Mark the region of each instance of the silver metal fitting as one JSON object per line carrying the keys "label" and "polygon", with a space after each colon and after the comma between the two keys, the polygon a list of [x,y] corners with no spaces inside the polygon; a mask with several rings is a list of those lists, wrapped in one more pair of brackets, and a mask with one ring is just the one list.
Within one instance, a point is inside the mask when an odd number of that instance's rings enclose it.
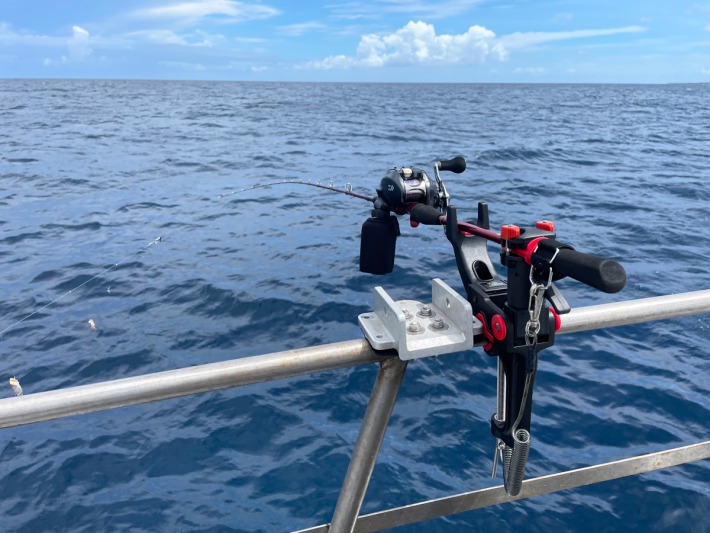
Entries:
{"label": "silver metal fitting", "polygon": [[468,350],[473,347],[474,334],[482,334],[482,325],[472,314],[470,303],[439,279],[433,279],[432,284],[432,302],[425,304],[411,300],[394,301],[381,287],[376,287],[374,293],[374,311],[359,315],[358,322],[367,339],[375,350],[396,349],[401,360],[408,360]]}
{"label": "silver metal fitting", "polygon": [[422,331],[421,325],[417,322],[416,321],[412,321],[407,327],[407,331],[410,333],[418,333]]}
{"label": "silver metal fitting", "polygon": [[433,316],[433,312],[430,306],[426,305],[422,305],[422,306],[417,314],[418,316],[423,317],[428,317]]}

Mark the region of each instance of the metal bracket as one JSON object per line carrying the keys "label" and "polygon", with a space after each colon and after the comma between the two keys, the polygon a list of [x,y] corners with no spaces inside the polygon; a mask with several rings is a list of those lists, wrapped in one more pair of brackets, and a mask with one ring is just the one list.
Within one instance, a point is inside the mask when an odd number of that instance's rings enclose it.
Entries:
{"label": "metal bracket", "polygon": [[426,304],[412,300],[403,300],[395,302],[381,286],[374,289],[374,311],[358,315],[358,322],[365,336],[375,350],[396,349],[401,360],[409,360],[468,350],[473,347],[474,334],[481,334],[483,330],[481,323],[472,314],[471,304],[439,279],[432,279],[432,303]]}

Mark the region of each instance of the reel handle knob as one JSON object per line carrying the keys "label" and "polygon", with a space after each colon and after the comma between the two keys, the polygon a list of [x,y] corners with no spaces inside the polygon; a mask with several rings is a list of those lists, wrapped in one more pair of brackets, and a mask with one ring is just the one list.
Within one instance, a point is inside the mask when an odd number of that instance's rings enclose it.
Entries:
{"label": "reel handle knob", "polygon": [[466,162],[465,158],[461,156],[457,156],[449,160],[439,162],[438,166],[440,170],[444,171],[448,171],[459,174],[466,170]]}

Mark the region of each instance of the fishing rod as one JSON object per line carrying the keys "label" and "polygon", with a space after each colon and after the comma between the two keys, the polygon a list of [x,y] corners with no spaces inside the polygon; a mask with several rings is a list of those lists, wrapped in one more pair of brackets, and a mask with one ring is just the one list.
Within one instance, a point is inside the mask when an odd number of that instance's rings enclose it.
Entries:
{"label": "fishing rod", "polygon": [[[83,287],[92,283],[97,279],[113,270],[134,256],[161,242],[163,236],[161,235],[136,251],[113,263],[108,267],[43,305],[1,330],[0,337],[14,328],[52,306]],[[364,200],[372,202],[376,202],[377,196],[363,194],[353,191],[351,183],[346,183],[343,189],[335,186],[332,181],[327,185],[317,182],[305,181],[301,179],[287,179],[281,181],[257,184],[220,194],[217,198],[224,198],[244,192],[260,189],[267,189],[279,185],[294,184],[310,186]],[[95,322],[89,321],[90,328],[96,330]],[[461,227],[466,227],[464,222]]]}
{"label": "fishing rod", "polygon": [[[376,189],[371,216],[363,224],[361,238],[360,271],[381,275],[393,272],[397,238],[400,234],[397,216],[409,215],[411,225],[442,225],[453,248],[458,269],[474,316],[482,324],[484,352],[499,359],[496,410],[491,419],[491,431],[496,440],[492,477],[496,476],[498,461],[502,457],[504,488],[510,496],[520,493],[531,442],[530,429],[533,390],[539,353],[554,344],[556,331],[562,326],[560,316],[572,310],[554,282],[567,276],[607,293],[616,293],[624,287],[627,277],[622,266],[614,260],[577,251],[570,245],[557,241],[553,222],[542,219],[529,228],[506,223],[499,232],[491,230],[487,202],[479,202],[476,224],[458,221],[456,207],[450,204],[450,197],[440,176],[439,171],[464,172],[467,164],[462,156],[434,163],[434,180],[424,170],[414,167],[393,168],[387,172]],[[505,279],[498,276],[489,255],[487,244],[491,242],[500,245],[500,263],[508,271]]]}
{"label": "fishing rod", "polygon": [[[0,331],[0,336],[46,309],[57,303],[79,289],[87,285],[126,262],[130,258],[143,252],[149,248],[156,245],[162,241],[164,235],[161,235],[140,248],[135,252],[128,255],[69,290],[20,319]],[[226,193],[218,194],[217,199],[228,197],[243,192],[260,189],[268,189],[275,185],[298,184],[310,186],[346,195],[352,197],[369,201],[374,201],[375,196],[358,193],[352,190],[352,185],[347,182],[343,188],[335,187],[332,181],[327,185],[317,182],[305,181],[301,179],[288,179],[280,181],[256,184]]]}
{"label": "fishing rod", "polygon": [[318,182],[305,181],[301,179],[288,179],[280,181],[253,185],[241,189],[218,195],[218,198],[228,197],[239,193],[264,188],[270,188],[275,185],[296,184],[310,186],[338,193],[365,200],[374,202],[376,197],[359,193],[353,191],[351,183],[346,183],[344,188],[335,187],[332,181],[326,186]]}
{"label": "fishing rod", "polygon": [[[33,317],[62,300],[74,292],[91,283],[113,270],[131,258],[145,251],[149,248],[156,245],[162,241],[164,235],[161,235],[140,248],[135,252],[129,254],[67,291],[63,293],[56,298],[43,305],[1,330],[0,331],[0,337],[17,326]],[[369,201],[374,201],[375,197],[371,195],[366,195],[353,191],[351,183],[346,183],[344,188],[335,187],[332,181],[327,185],[317,182],[305,181],[301,179],[288,179],[275,182],[257,184],[240,189],[218,195],[218,198],[225,198],[243,192],[265,188],[266,189],[276,185],[295,184],[310,186],[346,195],[352,197]],[[91,329],[96,330],[96,325],[91,318],[88,322]]]}

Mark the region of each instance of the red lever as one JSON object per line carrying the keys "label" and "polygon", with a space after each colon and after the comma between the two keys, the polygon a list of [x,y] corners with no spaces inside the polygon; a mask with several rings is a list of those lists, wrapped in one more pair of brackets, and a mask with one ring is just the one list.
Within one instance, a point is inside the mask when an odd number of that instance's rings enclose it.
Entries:
{"label": "red lever", "polygon": [[480,321],[482,325],[484,338],[488,341],[484,346],[484,351],[488,352],[493,348],[494,340],[493,335],[486,324],[485,317],[481,311],[475,317]]}

